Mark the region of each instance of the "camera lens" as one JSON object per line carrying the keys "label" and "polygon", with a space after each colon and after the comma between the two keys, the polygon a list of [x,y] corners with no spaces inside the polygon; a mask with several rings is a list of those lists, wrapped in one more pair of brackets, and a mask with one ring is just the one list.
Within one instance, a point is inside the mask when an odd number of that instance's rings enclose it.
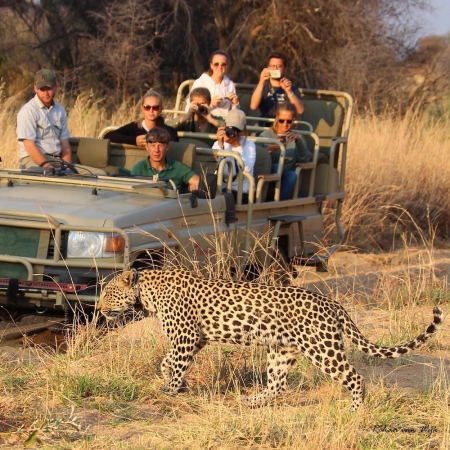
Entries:
{"label": "camera lens", "polygon": [[228,138],[235,138],[237,135],[237,130],[235,128],[231,127],[226,127],[225,129],[225,133]]}
{"label": "camera lens", "polygon": [[202,114],[203,115],[207,114],[208,112],[208,108],[203,105],[198,105],[198,113]]}

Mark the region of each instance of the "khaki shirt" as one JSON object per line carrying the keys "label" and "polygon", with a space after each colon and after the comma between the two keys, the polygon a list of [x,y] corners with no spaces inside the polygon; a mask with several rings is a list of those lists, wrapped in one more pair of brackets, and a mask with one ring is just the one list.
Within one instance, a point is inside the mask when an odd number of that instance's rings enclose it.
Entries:
{"label": "khaki shirt", "polygon": [[57,156],[61,153],[61,140],[69,139],[70,135],[67,125],[67,116],[65,110],[58,102],[54,101],[53,105],[48,108],[42,103],[36,95],[27,103],[20,110],[17,117],[17,138],[19,142],[19,159],[29,156],[22,141],[25,139],[34,141],[38,148],[45,154]]}

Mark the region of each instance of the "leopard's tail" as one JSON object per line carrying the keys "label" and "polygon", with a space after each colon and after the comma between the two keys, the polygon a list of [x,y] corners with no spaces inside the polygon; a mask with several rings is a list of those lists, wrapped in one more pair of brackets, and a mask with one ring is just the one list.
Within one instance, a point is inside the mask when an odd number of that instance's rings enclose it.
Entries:
{"label": "leopard's tail", "polygon": [[362,334],[344,308],[339,308],[339,317],[342,324],[344,333],[346,334],[359,349],[369,355],[384,359],[389,358],[397,358],[414,350],[419,348],[433,336],[441,327],[444,315],[442,309],[435,307],[433,310],[433,321],[424,332],[409,342],[404,344],[392,347],[382,347],[372,343],[366,338]]}

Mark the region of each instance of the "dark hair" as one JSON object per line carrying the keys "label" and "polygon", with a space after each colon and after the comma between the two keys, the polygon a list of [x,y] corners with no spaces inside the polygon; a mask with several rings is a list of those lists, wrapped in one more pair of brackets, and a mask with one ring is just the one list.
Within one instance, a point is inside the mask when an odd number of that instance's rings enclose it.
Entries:
{"label": "dark hair", "polygon": [[[219,55],[225,56],[228,64],[229,58],[228,54],[224,51],[220,50],[215,50],[217,51],[212,52],[209,59],[209,61],[211,64],[214,57],[214,56]],[[213,72],[211,68],[209,68],[205,73],[209,75],[212,75]]]}
{"label": "dark hair", "polygon": [[169,144],[170,140],[170,136],[169,132],[165,129],[160,127],[155,127],[148,131],[148,132],[145,137],[147,143],[156,143]]}
{"label": "dark hair", "polygon": [[287,57],[284,53],[278,52],[272,52],[269,56],[268,60],[273,59],[271,58],[281,59],[283,62],[283,64],[286,68],[288,65],[288,61]]}
{"label": "dark hair", "polygon": [[209,89],[202,87],[196,87],[198,88],[194,88],[189,94],[189,97],[191,101],[193,96],[197,96],[205,98],[208,104],[208,106],[211,102],[211,94],[209,90]]}
{"label": "dark hair", "polygon": [[278,123],[278,117],[280,113],[280,112],[284,111],[291,112],[293,115],[293,119],[296,120],[297,116],[297,110],[294,104],[288,101],[285,101],[285,102],[277,104],[275,115],[275,120],[273,124],[272,129],[275,131],[277,127]]}

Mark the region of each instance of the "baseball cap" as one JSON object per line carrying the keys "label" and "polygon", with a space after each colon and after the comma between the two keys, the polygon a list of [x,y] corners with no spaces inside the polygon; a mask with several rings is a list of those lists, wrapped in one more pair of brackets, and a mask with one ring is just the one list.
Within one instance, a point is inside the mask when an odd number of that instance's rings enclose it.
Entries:
{"label": "baseball cap", "polygon": [[237,109],[233,109],[235,110],[230,110],[225,118],[225,122],[227,127],[233,127],[237,128],[242,131],[245,127],[246,123],[246,117],[244,111]]}
{"label": "baseball cap", "polygon": [[56,82],[56,77],[54,73],[50,70],[46,69],[42,69],[38,71],[37,71],[35,75],[35,78],[34,83],[38,89],[45,87],[53,88],[55,86]]}

